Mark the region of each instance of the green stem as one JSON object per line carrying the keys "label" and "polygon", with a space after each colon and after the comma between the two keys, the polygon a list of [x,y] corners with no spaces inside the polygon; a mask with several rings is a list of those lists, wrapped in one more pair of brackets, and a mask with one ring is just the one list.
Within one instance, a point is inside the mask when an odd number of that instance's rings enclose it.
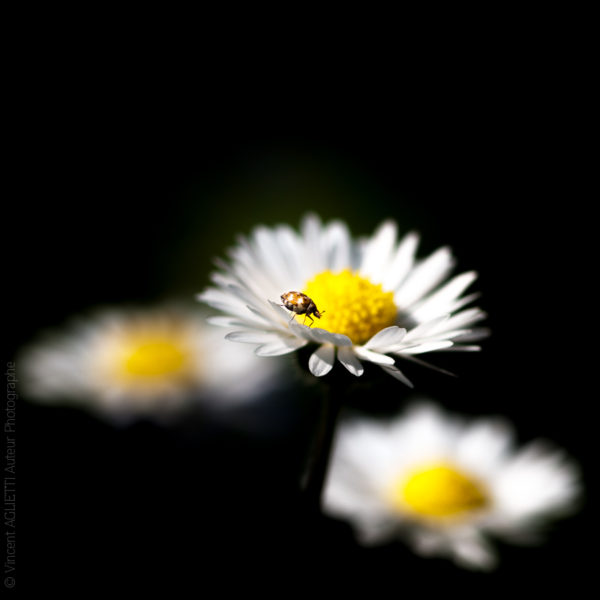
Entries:
{"label": "green stem", "polygon": [[332,445],[337,421],[342,404],[342,396],[334,385],[329,385],[322,401],[320,415],[303,479],[303,485],[304,495],[308,505],[316,511],[320,510],[321,498],[329,464]]}

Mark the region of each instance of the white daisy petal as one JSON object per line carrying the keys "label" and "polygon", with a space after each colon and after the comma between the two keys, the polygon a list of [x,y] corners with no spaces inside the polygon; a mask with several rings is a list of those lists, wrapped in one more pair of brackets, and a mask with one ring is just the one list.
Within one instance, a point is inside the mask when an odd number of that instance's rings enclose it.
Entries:
{"label": "white daisy petal", "polygon": [[481,347],[477,345],[465,345],[455,344],[449,347],[443,349],[446,351],[455,352],[479,352],[481,349]]}
{"label": "white daisy petal", "polygon": [[288,326],[291,332],[298,337],[310,342],[323,343],[313,337],[311,328],[298,322],[294,318],[289,322]]}
{"label": "white daisy petal", "polygon": [[364,347],[358,346],[354,346],[354,352],[360,359],[382,365],[393,365],[395,361],[392,357],[370,350]]}
{"label": "white daisy petal", "polygon": [[321,328],[309,328],[309,333],[314,341],[318,343],[330,343],[339,347],[345,347],[352,346],[352,341],[346,336],[342,334],[331,333]]}
{"label": "white daisy petal", "polygon": [[399,345],[403,340],[407,333],[406,329],[395,326],[390,326],[380,331],[376,334],[365,344],[365,348],[381,352],[385,352]]}
{"label": "white daisy petal", "polygon": [[411,388],[415,387],[410,380],[403,374],[401,370],[394,366],[380,365],[383,370],[397,379],[401,381],[406,385]]}
{"label": "white daisy petal", "polygon": [[292,320],[289,324],[289,328],[295,335],[308,341],[320,344],[328,343],[338,347],[345,346],[351,346],[352,342],[348,337],[341,334],[337,334],[329,332],[321,328],[313,327],[299,323],[295,320]]}
{"label": "white daisy petal", "polygon": [[264,302],[263,298],[254,293],[248,288],[241,287],[240,285],[234,284],[229,284],[226,289],[241,301],[244,305],[248,305],[252,306],[260,312],[261,314],[268,315],[267,307]]}
{"label": "white daisy petal", "polygon": [[442,287],[417,305],[411,312],[413,318],[419,321],[423,321],[435,318],[457,309],[456,302],[459,297],[468,286],[477,278],[477,274],[472,271],[463,273],[455,277]]}
{"label": "white daisy petal", "polygon": [[267,297],[278,294],[279,282],[275,280],[272,273],[263,266],[261,259],[243,239],[242,242],[243,246],[234,249],[231,253],[233,262],[228,271],[237,278],[240,284],[249,288],[255,295]]}
{"label": "white daisy petal", "polygon": [[386,221],[377,229],[372,239],[367,243],[360,270],[361,275],[372,279],[381,281],[383,276],[388,270],[388,266],[395,243],[397,232],[397,227],[395,223],[391,221]]}
{"label": "white daisy petal", "polygon": [[370,546],[384,543],[393,538],[393,530],[394,524],[385,513],[377,512],[373,512],[365,515],[361,514],[356,520],[355,525],[356,536],[359,542],[366,546]]}
{"label": "white daisy petal", "polygon": [[486,317],[486,313],[477,308],[473,308],[464,310],[448,318],[442,318],[439,320],[435,320],[435,326],[428,329],[428,335],[438,335],[452,330],[469,328],[473,325]]}
{"label": "white daisy petal", "polygon": [[464,430],[463,434],[456,444],[456,456],[459,461],[475,472],[485,474],[495,471],[505,461],[513,442],[512,432],[507,422],[499,419],[478,420]]}
{"label": "white daisy petal", "polygon": [[244,331],[236,331],[228,333],[224,338],[230,341],[235,342],[258,344],[264,344],[275,340],[278,338],[272,333],[253,330],[248,330]]}
{"label": "white daisy petal", "polygon": [[498,477],[495,489],[502,512],[522,521],[533,518],[540,513],[550,513],[571,508],[575,505],[574,498],[580,493],[578,472],[569,462],[564,453],[551,447],[546,443],[538,441],[532,443],[511,459],[506,462]]}
{"label": "white daisy petal", "polygon": [[330,513],[342,517],[348,512],[361,513],[366,512],[370,514],[377,513],[387,514],[381,502],[372,492],[370,483],[366,481],[365,474],[354,469],[354,464],[336,462],[333,455],[330,470],[332,474],[328,485],[324,491],[326,503]]}
{"label": "white daisy petal", "polygon": [[357,357],[355,355],[352,348],[347,346],[344,346],[339,348],[337,353],[338,359],[344,366],[349,372],[356,376],[360,376],[364,373],[364,369]]}
{"label": "white daisy petal", "polygon": [[268,273],[271,278],[280,279],[285,276],[279,260],[280,254],[277,247],[272,238],[271,231],[262,226],[258,226],[254,231],[250,242],[252,250],[262,267],[264,273]]}
{"label": "white daisy petal", "polygon": [[407,347],[402,349],[399,353],[406,354],[420,354],[428,352],[450,348],[453,344],[453,342],[448,340],[441,340],[443,341],[428,342],[414,346]]}
{"label": "white daisy petal", "polygon": [[453,267],[454,261],[449,248],[443,247],[436,251],[429,257],[416,266],[403,283],[395,294],[394,298],[397,305],[406,310],[413,304],[438,285]]}
{"label": "white daisy petal", "polygon": [[384,276],[382,280],[382,285],[385,290],[395,290],[398,288],[412,268],[414,264],[416,250],[419,242],[419,237],[416,233],[411,232],[402,239],[390,264],[388,271]]}
{"label": "white daisy petal", "polygon": [[210,280],[214,283],[222,287],[226,287],[231,284],[235,285],[238,283],[236,279],[228,275],[218,272],[214,272],[210,274]]}
{"label": "white daisy petal", "polygon": [[279,304],[272,301],[273,300],[268,300],[268,302],[271,307],[276,314],[278,318],[287,322],[292,322],[292,317],[294,317],[294,313],[292,313]]}
{"label": "white daisy petal", "polygon": [[461,343],[465,342],[478,341],[487,337],[491,334],[490,328],[480,327],[467,330],[467,332],[460,335],[454,338],[455,343]]}
{"label": "white daisy petal", "polygon": [[431,369],[440,373],[442,373],[451,377],[456,377],[456,374],[449,371],[436,366],[425,361],[413,355],[409,354],[399,354],[404,360],[408,360],[414,363],[427,368]]}
{"label": "white daisy petal", "polygon": [[415,552],[421,556],[426,557],[432,557],[447,552],[447,542],[443,535],[439,532],[424,528],[422,529],[417,529],[410,532],[409,537],[410,542],[413,547]]}
{"label": "white daisy petal", "polygon": [[245,305],[241,299],[222,290],[210,289],[198,295],[198,299],[204,303],[212,307],[223,311],[243,322],[247,322],[248,326],[263,327],[269,323],[269,319],[264,312],[252,306]]}
{"label": "white daisy petal", "polygon": [[196,295],[196,299],[214,308],[226,311],[237,311],[242,305],[238,298],[222,290],[212,288],[204,291]]}
{"label": "white daisy petal", "polygon": [[320,346],[318,350],[313,353],[309,359],[309,368],[312,374],[318,377],[326,375],[333,367],[335,360],[335,350],[333,345],[325,344]]}
{"label": "white daisy petal", "polygon": [[231,328],[248,327],[248,323],[236,318],[221,316],[213,316],[207,318],[206,321],[209,324],[221,327]]}
{"label": "white daisy petal", "polygon": [[[285,262],[287,272],[290,280],[289,289],[294,289],[300,286],[310,275],[306,270],[306,266],[302,258],[302,247],[299,236],[288,226],[280,226],[276,232],[278,244]],[[288,291],[286,288],[280,291]]]}
{"label": "white daisy petal", "polygon": [[306,345],[308,341],[304,340],[301,340],[295,337],[283,337],[274,341],[263,344],[255,349],[255,354],[262,357],[277,356],[287,354],[296,350]]}
{"label": "white daisy petal", "polygon": [[449,315],[443,315],[429,321],[426,321],[409,330],[403,340],[403,344],[407,344],[419,340],[427,339],[443,328],[443,324],[449,319]]}
{"label": "white daisy petal", "polygon": [[468,530],[456,535],[452,542],[451,549],[454,558],[458,565],[469,569],[489,571],[493,569],[497,563],[497,556],[491,546],[480,533],[470,527]]}
{"label": "white daisy petal", "polygon": [[349,267],[352,261],[351,246],[350,236],[347,228],[345,224],[341,222],[333,222],[328,227],[326,233],[327,257],[328,268],[334,272],[337,272]]}
{"label": "white daisy petal", "polygon": [[320,272],[326,268],[323,249],[322,247],[321,222],[314,214],[309,214],[303,220],[301,224],[301,229],[303,241],[303,258],[306,262],[309,272],[314,273]]}
{"label": "white daisy petal", "polygon": [[[272,319],[270,319],[263,307],[258,308],[252,305],[245,305],[244,307],[245,311],[248,311],[251,313],[255,320],[258,319],[261,323],[256,327],[263,329],[267,328],[268,329],[275,328],[280,329],[282,324],[281,319],[275,321]],[[248,312],[247,312],[242,313],[247,316]]]}
{"label": "white daisy petal", "polygon": [[475,293],[468,294],[460,298],[455,299],[452,303],[449,303],[448,307],[444,312],[457,312],[465,306],[471,303],[480,297],[481,294],[478,292],[473,292]]}

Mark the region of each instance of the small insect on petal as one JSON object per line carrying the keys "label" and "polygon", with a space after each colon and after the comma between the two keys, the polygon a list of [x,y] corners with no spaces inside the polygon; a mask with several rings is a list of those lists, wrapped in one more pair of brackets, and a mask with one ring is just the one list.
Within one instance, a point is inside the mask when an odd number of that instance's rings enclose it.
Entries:
{"label": "small insect on petal", "polygon": [[282,305],[283,306],[294,313],[291,320],[295,318],[296,314],[301,315],[305,315],[304,318],[303,325],[307,317],[311,320],[310,327],[314,322],[312,315],[318,318],[320,318],[325,311],[319,311],[313,300],[305,294],[297,291],[290,291],[281,295]]}

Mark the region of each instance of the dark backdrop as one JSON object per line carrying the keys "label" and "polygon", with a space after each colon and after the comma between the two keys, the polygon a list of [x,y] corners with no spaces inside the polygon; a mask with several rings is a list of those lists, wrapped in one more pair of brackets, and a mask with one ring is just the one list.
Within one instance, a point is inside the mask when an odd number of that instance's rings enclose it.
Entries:
{"label": "dark backdrop", "polygon": [[[521,442],[544,436],[566,449],[590,476],[593,439],[590,392],[585,383],[586,349],[577,344],[586,322],[585,299],[591,285],[580,274],[587,239],[581,228],[589,218],[581,182],[590,162],[579,142],[582,125],[572,114],[525,88],[517,95],[494,94],[491,87],[476,97],[415,98],[409,107],[377,93],[368,104],[351,107],[342,99],[293,103],[261,102],[232,94],[198,103],[193,117],[181,116],[177,101],[150,106],[143,97],[80,98],[60,101],[35,116],[26,137],[16,144],[15,185],[10,195],[5,260],[7,361],[42,328],[59,326],[71,315],[99,305],[152,302],[174,296],[188,299],[207,284],[212,259],[257,223],[288,222],[295,226],[307,211],[347,220],[354,234],[369,235],[383,218],[396,218],[403,233],[413,228],[422,232],[421,256],[446,243],[453,248],[460,270],[475,269],[481,274],[476,286],[493,334],[479,355],[435,356],[435,362],[459,374],[456,379],[406,365],[417,395],[431,397],[455,411],[471,415],[502,414],[514,422]],[[346,524],[307,513],[295,485],[318,406],[318,390],[310,386],[290,392],[290,409],[281,425],[261,434],[201,415],[183,427],[162,427],[146,422],[119,429],[75,410],[37,406],[23,397],[18,407],[18,587],[56,590],[188,585],[204,595],[209,584],[253,590],[275,588],[283,597],[300,586],[407,591],[412,584],[435,590],[523,586],[549,590],[558,582],[580,583],[590,564],[587,507],[574,518],[557,524],[544,547],[533,549],[500,546],[502,566],[490,576],[456,570],[448,561],[419,559],[399,544],[366,551],[355,544]],[[378,387],[379,398],[362,410],[391,415],[412,396],[397,381]]]}

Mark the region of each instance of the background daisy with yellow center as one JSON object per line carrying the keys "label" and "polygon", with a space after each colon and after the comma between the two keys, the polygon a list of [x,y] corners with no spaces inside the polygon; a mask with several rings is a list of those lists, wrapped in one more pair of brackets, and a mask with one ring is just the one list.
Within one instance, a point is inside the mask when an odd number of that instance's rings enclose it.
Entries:
{"label": "background daisy with yellow center", "polygon": [[280,371],[275,364],[265,362],[222,339],[215,328],[206,324],[204,314],[176,305],[166,305],[148,308],[102,308],[88,316],[75,319],[62,330],[51,331],[22,350],[18,359],[24,396],[49,403],[65,403],[95,411],[117,420],[128,420],[137,416],[163,416],[198,402],[214,401],[225,406],[258,396],[272,388],[280,378]]}
{"label": "background daisy with yellow center", "polygon": [[347,421],[339,426],[323,498],[323,510],[330,515],[350,521],[360,542],[369,545],[384,543],[398,537],[406,539],[416,552],[425,556],[448,556],[461,566],[476,569],[489,569],[495,566],[496,554],[486,538],[489,533],[513,542],[528,543],[539,541],[540,527],[546,517],[571,511],[576,507],[580,489],[578,469],[562,452],[538,440],[518,451],[514,449],[511,427],[500,419],[478,419],[470,423],[447,415],[434,405],[425,403],[412,406],[405,415],[391,421],[359,420]]}
{"label": "background daisy with yellow center", "polygon": [[[418,234],[410,233],[398,241],[396,223],[385,221],[369,240],[353,240],[345,224],[337,220],[325,225],[313,214],[303,220],[299,233],[284,224],[273,228],[257,227],[248,239],[244,238],[229,252],[230,262],[218,261],[220,271],[212,274],[213,285],[197,296],[200,300],[226,314],[209,319],[214,324],[237,329],[226,336],[229,340],[257,345],[256,354],[260,356],[275,356],[292,352],[310,343],[315,343],[319,346],[309,359],[309,369],[315,376],[324,376],[333,368],[336,358],[356,377],[365,372],[361,361],[373,362],[408,385],[409,381],[395,364],[396,357],[418,360],[415,356],[438,350],[480,350],[472,343],[488,335],[486,330],[475,326],[486,316],[479,308],[463,308],[475,299],[476,294],[462,295],[477,276],[471,270],[447,280],[455,262],[448,247],[441,248],[425,259],[417,261]],[[321,315],[319,319],[296,316],[281,305],[281,295],[294,290],[306,295],[314,302]]]}

